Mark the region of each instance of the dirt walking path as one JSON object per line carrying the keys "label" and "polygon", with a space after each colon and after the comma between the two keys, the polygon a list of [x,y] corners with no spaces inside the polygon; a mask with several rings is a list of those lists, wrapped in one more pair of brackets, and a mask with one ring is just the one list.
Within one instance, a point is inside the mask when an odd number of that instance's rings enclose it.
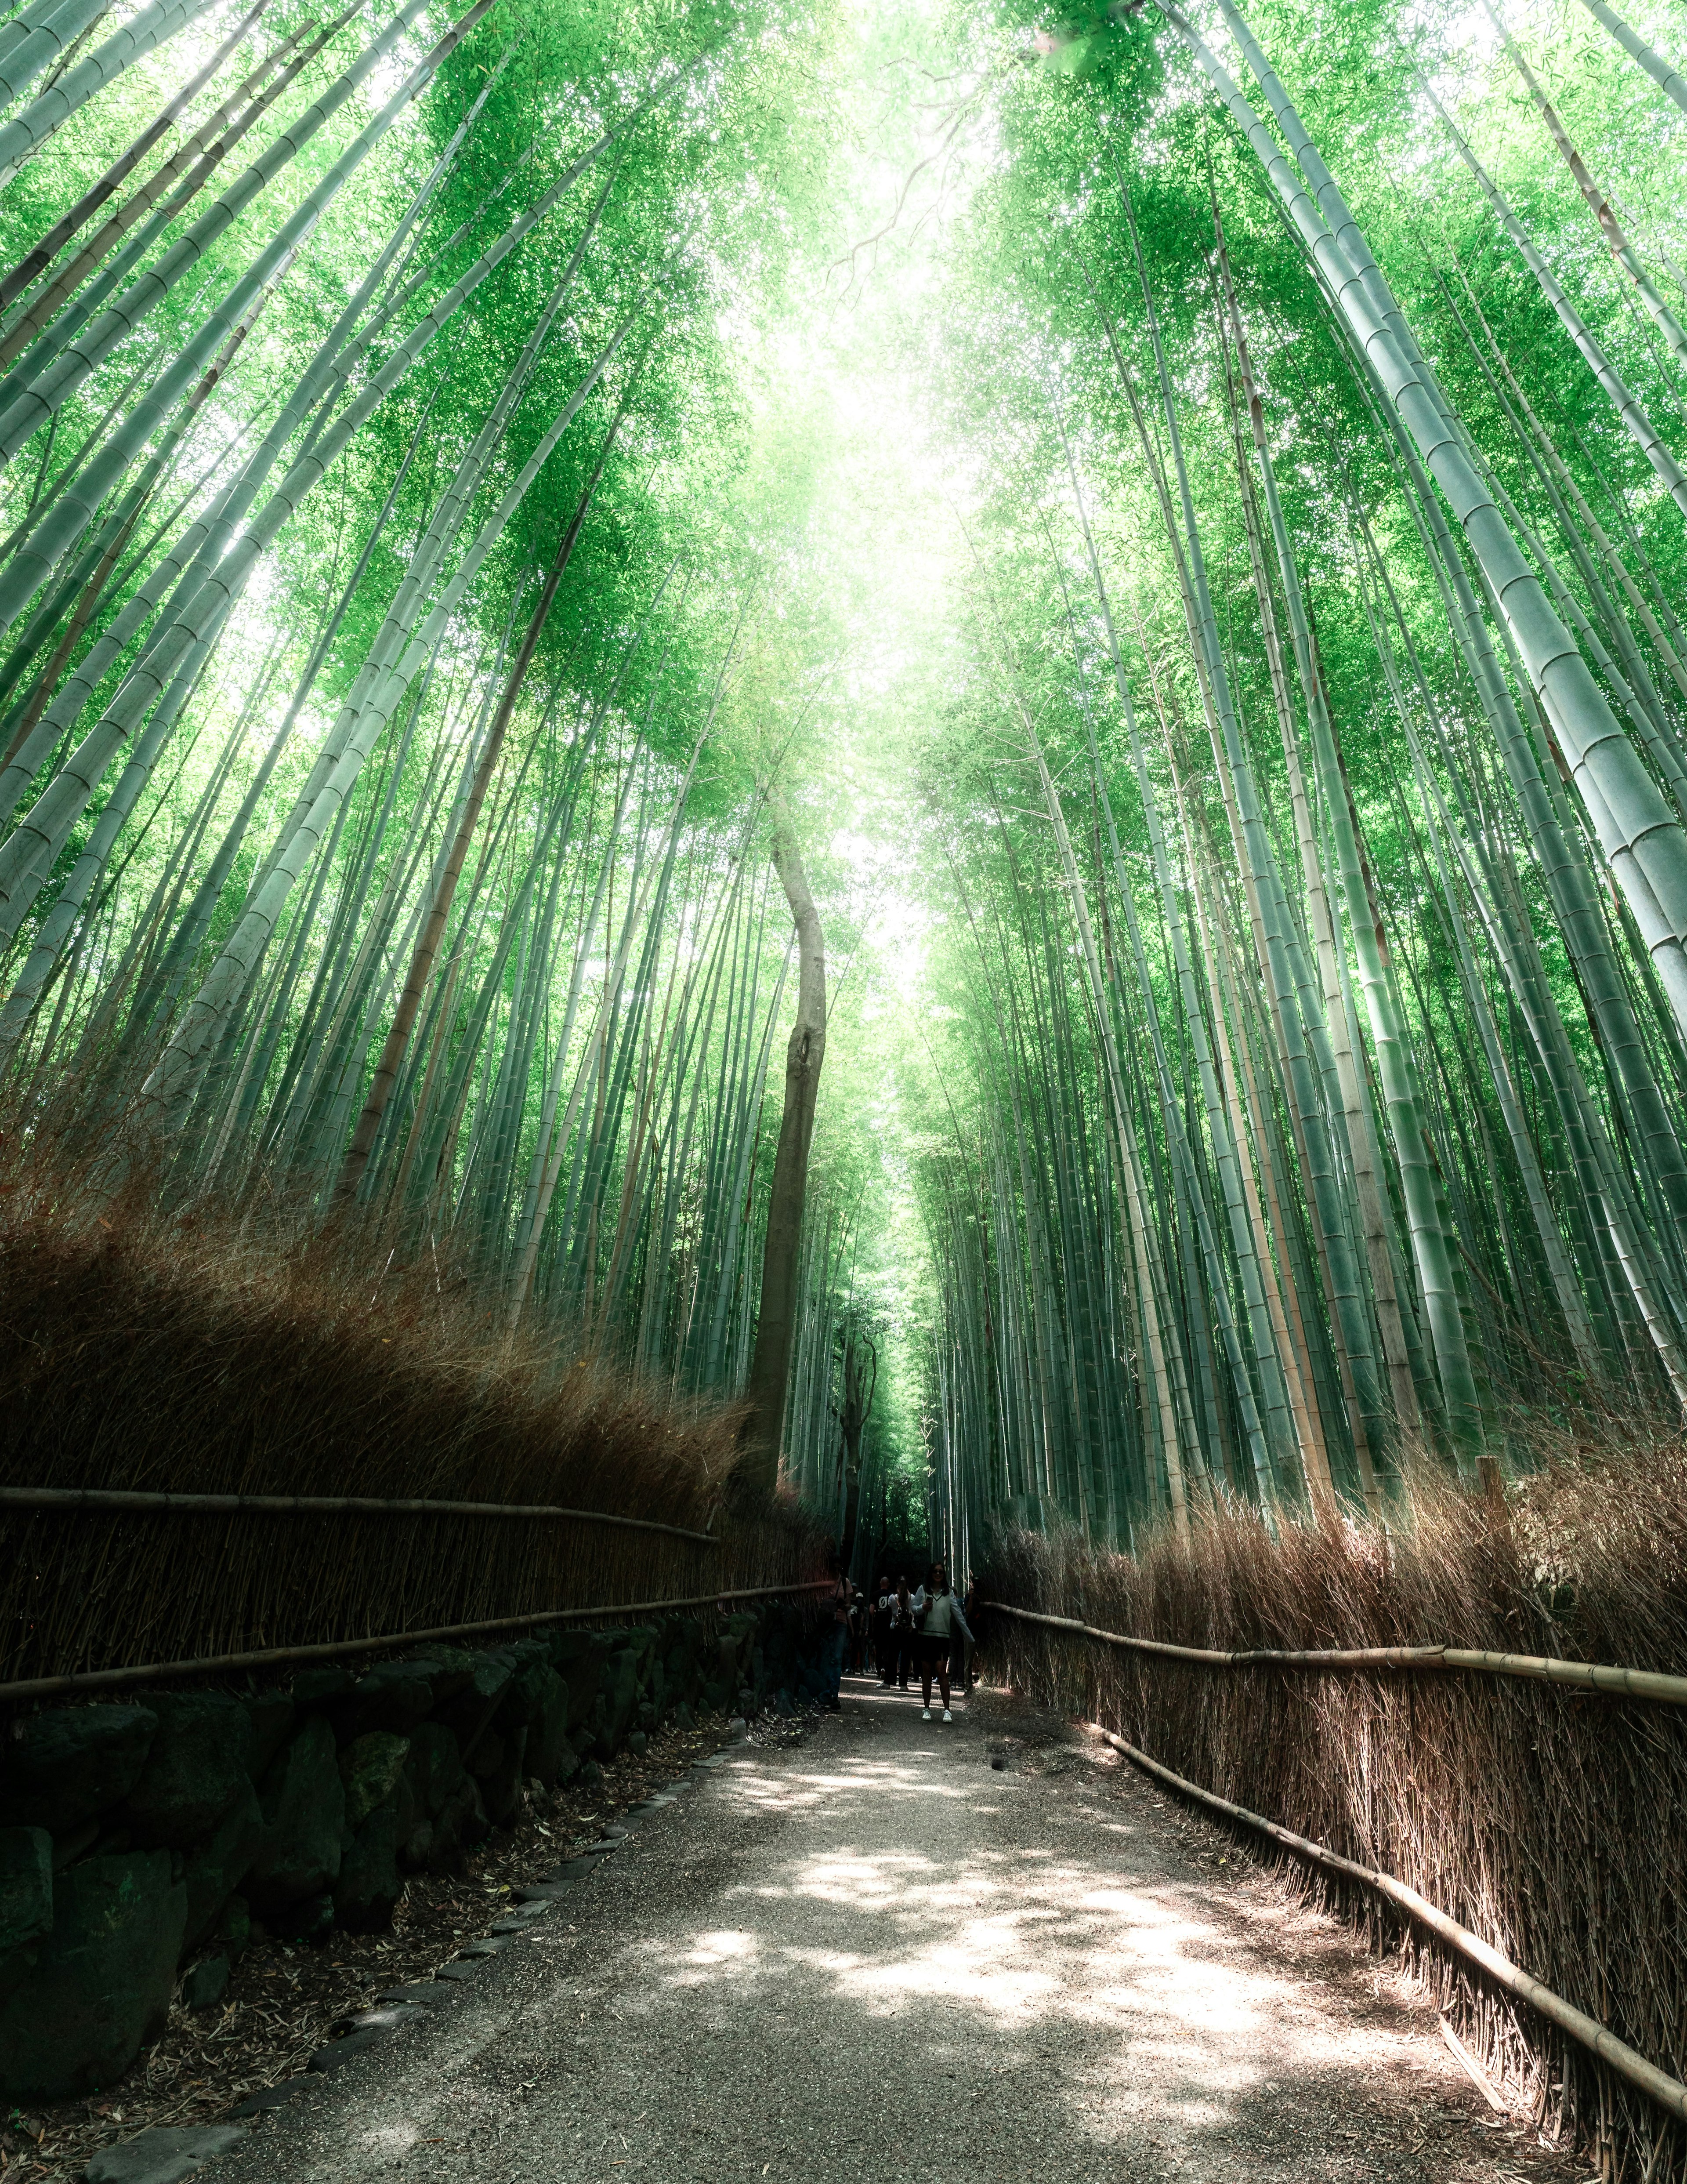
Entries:
{"label": "dirt walking path", "polygon": [[1105,1753],[983,1701],[949,1727],[921,1722],[918,1703],[861,1682],[846,1686],[846,1708],[793,1748],[735,1747],[470,1977],[202,2172],[208,2184],[348,2184],[397,2176],[512,2184],[668,2184],[693,2179],[944,2180],[944,2184],[1326,2183],[1376,2178],[1473,2184],[1586,2176],[1489,2109],[1442,2045],[1434,2021],[1335,1924],[1289,1903],[1224,1840]]}

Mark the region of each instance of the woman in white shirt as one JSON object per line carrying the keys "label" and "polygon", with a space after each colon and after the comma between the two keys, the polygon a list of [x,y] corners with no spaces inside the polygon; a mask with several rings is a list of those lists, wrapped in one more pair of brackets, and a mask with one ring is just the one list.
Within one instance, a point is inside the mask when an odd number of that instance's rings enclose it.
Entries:
{"label": "woman in white shirt", "polygon": [[912,1596],[911,1607],[915,1629],[915,1647],[921,1675],[923,1708],[922,1719],[929,1722],[934,1671],[939,1685],[944,1723],[951,1723],[949,1661],[954,1636],[957,1630],[971,1643],[976,1642],[962,1613],[960,1602],[949,1587],[944,1563],[933,1563],[925,1584]]}

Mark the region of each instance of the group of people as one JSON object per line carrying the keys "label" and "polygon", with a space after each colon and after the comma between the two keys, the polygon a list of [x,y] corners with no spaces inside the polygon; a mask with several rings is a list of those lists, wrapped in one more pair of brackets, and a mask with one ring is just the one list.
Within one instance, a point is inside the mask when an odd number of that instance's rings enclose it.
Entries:
{"label": "group of people", "polygon": [[873,1595],[864,1594],[840,1574],[836,1581],[826,1705],[835,1710],[841,1703],[838,1688],[843,1672],[864,1674],[877,1670],[882,1687],[909,1691],[910,1674],[917,1670],[922,1697],[922,1720],[931,1720],[933,1680],[938,1687],[944,1723],[952,1723],[951,1685],[971,1692],[977,1642],[967,1612],[974,1604],[971,1585],[965,1607],[951,1585],[941,1561],[932,1564],[923,1584],[911,1591],[906,1577],[881,1576]]}

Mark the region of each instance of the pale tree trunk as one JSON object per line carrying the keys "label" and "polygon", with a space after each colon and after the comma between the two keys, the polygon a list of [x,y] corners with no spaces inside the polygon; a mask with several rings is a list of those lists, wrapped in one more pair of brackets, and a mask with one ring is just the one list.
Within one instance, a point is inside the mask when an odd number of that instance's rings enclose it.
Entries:
{"label": "pale tree trunk", "polygon": [[742,1477],[746,1486],[770,1495],[777,1484],[784,1405],[797,1314],[799,1252],[809,1156],[826,1036],[826,982],[823,931],[806,880],[788,811],[777,791],[769,799],[773,823],[772,862],[786,892],[796,933],[799,971],[797,1013],[788,1045],[784,1106],[775,1160],[766,1234],[756,1338],[744,1391],[748,1412],[741,1435]]}

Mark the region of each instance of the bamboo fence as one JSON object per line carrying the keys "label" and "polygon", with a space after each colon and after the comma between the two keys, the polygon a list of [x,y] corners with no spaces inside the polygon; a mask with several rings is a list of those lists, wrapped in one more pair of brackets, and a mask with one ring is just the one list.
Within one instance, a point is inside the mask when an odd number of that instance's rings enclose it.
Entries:
{"label": "bamboo fence", "polygon": [[[1268,1530],[1255,1514],[1221,1510],[1132,1559],[1019,1532],[999,1540],[979,1591],[1016,1613],[989,1617],[982,1633],[990,1671],[1045,1705],[1100,1726],[1219,1805],[1292,1835],[1296,1882],[1356,1920],[1424,1979],[1511,2106],[1556,2142],[1584,2146],[1607,2178],[1687,2176],[1680,2120],[1436,1925],[1419,1905],[1476,1941],[1678,2086],[1687,2075],[1687,2020],[1680,1970],[1687,1953],[1687,1518],[1681,1455],[1653,1453],[1629,1475],[1538,1481],[1504,1514],[1468,1498],[1426,1496],[1390,1534],[1348,1522]],[[1640,1665],[1602,1670],[1590,1654]]]}

